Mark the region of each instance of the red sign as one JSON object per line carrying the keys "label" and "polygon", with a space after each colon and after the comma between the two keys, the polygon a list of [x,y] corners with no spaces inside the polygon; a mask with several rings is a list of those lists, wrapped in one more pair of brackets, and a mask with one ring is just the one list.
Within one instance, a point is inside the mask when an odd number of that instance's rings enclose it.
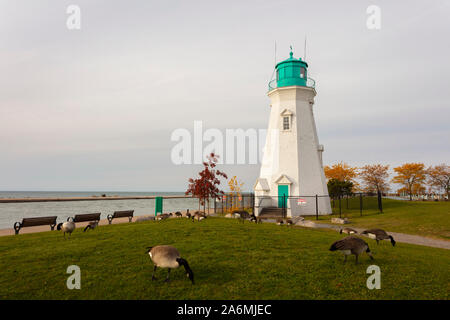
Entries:
{"label": "red sign", "polygon": [[307,204],[306,200],[304,199],[298,199],[297,202],[297,204],[302,206]]}

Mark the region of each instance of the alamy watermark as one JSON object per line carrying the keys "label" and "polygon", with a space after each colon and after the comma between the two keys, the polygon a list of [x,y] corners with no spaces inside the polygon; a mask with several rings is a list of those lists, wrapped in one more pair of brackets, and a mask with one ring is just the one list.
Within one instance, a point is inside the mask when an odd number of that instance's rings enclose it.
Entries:
{"label": "alamy watermark", "polygon": [[371,5],[367,7],[366,12],[369,16],[368,16],[366,21],[366,25],[369,30],[380,30],[381,28],[381,9],[379,6],[375,5]]}
{"label": "alamy watermark", "polygon": [[66,21],[66,25],[69,30],[80,30],[81,28],[81,8],[77,5],[69,5],[66,10],[66,13],[69,15]]}
{"label": "alamy watermark", "polygon": [[367,274],[371,274],[368,278],[366,282],[366,285],[369,290],[377,289],[381,289],[381,270],[379,266],[375,265],[371,265],[367,268],[366,272]]}
{"label": "alamy watermark", "polygon": [[[179,128],[173,131],[170,140],[177,143],[171,148],[171,159],[172,163],[177,165],[186,164],[200,164],[205,160],[206,156],[213,152],[219,156],[219,164],[257,164],[261,163],[266,152],[273,158],[269,160],[273,166],[278,162],[277,158],[279,139],[279,129],[274,129],[269,131],[266,129],[256,129],[252,128],[246,129],[228,129],[222,130],[215,128],[211,128],[203,130],[203,121],[194,121],[193,131],[192,132],[185,128]],[[267,151],[265,146],[267,137],[269,140]],[[271,157],[265,157],[266,160]]]}
{"label": "alamy watermark", "polygon": [[77,289],[81,289],[81,271],[79,266],[75,265],[69,265],[66,271],[67,274],[72,274],[67,278],[66,285],[69,290]]}

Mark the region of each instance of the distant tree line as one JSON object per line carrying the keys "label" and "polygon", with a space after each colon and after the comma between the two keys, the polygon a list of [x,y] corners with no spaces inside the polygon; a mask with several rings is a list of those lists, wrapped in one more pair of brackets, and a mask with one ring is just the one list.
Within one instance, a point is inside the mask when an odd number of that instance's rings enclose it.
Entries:
{"label": "distant tree line", "polygon": [[399,194],[408,194],[411,201],[413,195],[418,195],[427,193],[431,194],[433,193],[446,194],[448,200],[450,191],[450,165],[444,164],[426,167],[424,163],[406,163],[400,166],[393,168],[395,176],[390,179],[389,169],[389,165],[375,164],[358,167],[353,167],[343,162],[324,167],[325,175],[328,181],[328,190],[331,197],[336,197],[359,192],[382,194],[389,192],[391,188],[389,182],[401,185],[402,187],[395,191]]}

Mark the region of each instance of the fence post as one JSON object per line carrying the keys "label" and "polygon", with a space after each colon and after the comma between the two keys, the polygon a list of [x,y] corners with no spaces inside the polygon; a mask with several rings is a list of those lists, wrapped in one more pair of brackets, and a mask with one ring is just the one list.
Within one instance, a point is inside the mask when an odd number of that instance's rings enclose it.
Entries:
{"label": "fence post", "polygon": [[225,212],[228,212],[228,208],[229,196],[227,196],[225,202]]}
{"label": "fence post", "polygon": [[316,211],[316,220],[318,220],[318,196],[316,193],[315,197]]}
{"label": "fence post", "polygon": [[255,214],[255,195],[256,194],[252,193],[252,198],[251,196],[252,202],[252,213]]}
{"label": "fence post", "polygon": [[363,203],[362,192],[360,194],[360,216],[362,216]]}
{"label": "fence post", "polygon": [[341,218],[342,211],[341,200],[341,195],[338,196],[339,200],[339,217]]}
{"label": "fence post", "polygon": [[214,214],[216,214],[216,207],[217,201],[217,197],[212,198],[214,199]]}

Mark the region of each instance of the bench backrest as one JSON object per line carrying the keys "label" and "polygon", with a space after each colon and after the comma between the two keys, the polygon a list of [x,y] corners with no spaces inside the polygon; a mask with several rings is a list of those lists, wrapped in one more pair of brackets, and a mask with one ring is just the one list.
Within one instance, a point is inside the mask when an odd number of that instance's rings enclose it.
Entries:
{"label": "bench backrest", "polygon": [[100,220],[100,217],[101,213],[91,213],[87,214],[76,214],[73,220],[75,222],[81,222],[92,221],[96,221]]}
{"label": "bench backrest", "polygon": [[27,218],[23,218],[21,226],[23,227],[27,227],[45,225],[56,225],[57,216],[48,216],[50,217],[45,217]]}
{"label": "bench backrest", "polygon": [[115,211],[113,216],[114,218],[127,217],[132,217],[134,212],[134,210],[129,210],[125,211]]}

